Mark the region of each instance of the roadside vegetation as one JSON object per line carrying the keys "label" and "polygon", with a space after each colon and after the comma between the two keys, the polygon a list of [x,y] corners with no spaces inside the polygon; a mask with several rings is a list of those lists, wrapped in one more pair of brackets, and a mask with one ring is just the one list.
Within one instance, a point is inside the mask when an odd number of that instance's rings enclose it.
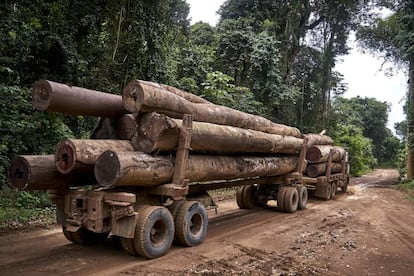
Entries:
{"label": "roadside vegetation", "polygon": [[387,38],[387,29],[370,29],[365,26],[383,26],[377,10],[384,6],[397,13],[389,17],[393,28],[405,27],[396,23],[395,17],[404,15],[406,1],[300,1],[296,0],[276,1],[227,0],[218,11],[220,19],[216,27],[199,21],[191,26],[188,16],[189,6],[185,0],[139,1],[109,1],[104,4],[93,1],[17,1],[5,0],[0,3],[0,161],[0,225],[14,225],[13,219],[20,219],[22,225],[33,219],[41,220],[52,208],[44,193],[34,192],[16,193],[7,187],[7,168],[11,158],[18,154],[51,154],[57,142],[65,138],[87,138],[96,123],[96,118],[63,115],[36,111],[31,107],[30,89],[36,80],[45,79],[118,94],[130,80],[141,79],[172,85],[201,96],[215,103],[262,116],[275,122],[297,127],[304,133],[318,133],[324,130],[340,145],[346,147],[350,154],[351,174],[362,175],[377,166],[398,167],[405,148],[406,122],[398,125],[400,141],[387,127],[389,104],[372,98],[343,98],[347,86],[342,75],[334,69],[341,56],[348,53],[347,41],[352,32],[357,32],[366,49],[390,49],[385,47],[376,47],[374,43],[379,36]]}

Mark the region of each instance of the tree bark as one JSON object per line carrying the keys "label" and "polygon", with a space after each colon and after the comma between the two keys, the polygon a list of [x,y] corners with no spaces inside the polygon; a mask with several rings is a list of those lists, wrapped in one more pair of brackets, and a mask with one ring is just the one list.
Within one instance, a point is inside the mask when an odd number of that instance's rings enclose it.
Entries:
{"label": "tree bark", "polygon": [[123,114],[130,113],[124,108],[121,96],[102,92],[59,83],[46,80],[41,80],[36,82],[32,90],[32,103],[35,108],[42,111],[50,111],[68,114],[76,115],[95,116],[99,117],[116,118],[121,117]]}
{"label": "tree bark", "polygon": [[137,120],[138,114],[125,114],[118,120],[117,121],[115,127],[116,132],[116,136],[118,139],[125,140],[131,140],[135,133],[137,129]]}
{"label": "tree bark", "polygon": [[[171,183],[174,170],[174,165],[171,158],[162,156],[153,156],[148,154],[137,152],[121,152],[107,151],[101,155],[95,164],[94,172],[99,184],[104,187],[129,186],[154,186],[162,184]],[[295,170],[297,163],[297,157],[260,157],[238,156],[219,156],[197,155],[190,155],[187,162],[185,178],[192,182],[203,182],[217,180],[225,180],[242,178],[284,175]]]}
{"label": "tree bark", "polygon": [[[311,164],[307,166],[307,172],[306,172],[309,177],[316,177],[318,176],[325,175],[328,164],[329,163],[319,163],[317,164]],[[331,172],[332,173],[340,173],[342,170],[342,163],[332,163]]]}
{"label": "tree bark", "polygon": [[308,138],[308,148],[312,147],[314,145],[333,145],[334,142],[332,138],[328,136],[319,134],[306,134],[302,136]]}
{"label": "tree bark", "polygon": [[332,149],[332,161],[337,162],[342,161],[345,156],[346,152],[345,152],[344,148],[336,146],[324,145],[315,145],[308,149],[306,159],[307,157],[307,160],[313,163],[320,163],[327,162],[331,151]]}
{"label": "tree bark", "polygon": [[84,173],[63,175],[57,170],[54,159],[54,155],[22,155],[13,159],[10,164],[8,171],[9,182],[12,187],[18,190],[33,190],[64,189],[73,186],[77,186],[92,185],[96,183],[93,173],[87,174]]}
{"label": "tree bark", "polygon": [[414,144],[414,57],[410,55],[409,64],[409,81],[408,98],[407,119],[408,123],[407,152],[407,180],[412,180],[414,175],[414,156],[413,152]]}
{"label": "tree bark", "polygon": [[274,123],[262,117],[246,113],[223,106],[211,104],[193,103],[177,95],[153,86],[148,85],[141,81],[137,80],[129,83],[123,91],[123,101],[125,106],[129,111],[134,112],[142,111],[145,112],[157,112],[162,113],[174,118],[182,118],[184,114],[194,115],[194,121],[207,122],[216,124],[233,126],[248,129],[256,130],[268,133],[300,137],[300,131],[296,128]]}
{"label": "tree bark", "polygon": [[[272,134],[235,127],[199,122],[193,122],[193,127],[191,142],[190,146],[192,151],[199,152],[222,153],[276,153],[297,154],[301,149],[303,140],[295,137]],[[153,112],[146,114],[140,119],[138,129],[132,140],[135,149],[148,153],[159,151],[174,151],[177,147],[179,130],[182,126],[182,121],[177,119],[172,119],[164,115]]]}
{"label": "tree bark", "polygon": [[195,103],[214,104],[207,100],[191,93],[187,92],[171,86],[163,84],[153,83],[155,82],[143,81],[139,81],[147,85],[170,92],[179,96],[191,102]]}
{"label": "tree bark", "polygon": [[104,140],[82,139],[67,139],[60,142],[57,146],[55,154],[55,158],[57,170],[66,175],[72,171],[79,172],[93,172],[93,166],[100,155],[107,150],[126,151],[133,151],[134,149],[129,141],[119,140]]}

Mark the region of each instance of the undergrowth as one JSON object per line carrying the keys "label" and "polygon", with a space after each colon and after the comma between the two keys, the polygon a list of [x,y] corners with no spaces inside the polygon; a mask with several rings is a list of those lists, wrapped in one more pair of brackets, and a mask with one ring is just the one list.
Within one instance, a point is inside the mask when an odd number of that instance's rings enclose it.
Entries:
{"label": "undergrowth", "polygon": [[411,201],[414,201],[414,180],[410,181],[403,182],[399,184],[395,185],[395,188],[402,191],[406,193]]}
{"label": "undergrowth", "polygon": [[2,187],[0,190],[0,231],[4,232],[10,229],[18,229],[33,226],[43,226],[55,223],[55,208],[54,206],[48,197],[46,191],[24,192],[18,192],[14,191],[8,187]]}

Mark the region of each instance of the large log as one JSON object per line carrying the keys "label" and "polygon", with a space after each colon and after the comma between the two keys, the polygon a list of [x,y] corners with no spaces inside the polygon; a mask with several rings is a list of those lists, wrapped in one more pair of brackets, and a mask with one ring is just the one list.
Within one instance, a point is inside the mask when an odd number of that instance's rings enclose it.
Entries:
{"label": "large log", "polygon": [[330,152],[332,151],[332,161],[337,162],[343,160],[346,154],[344,148],[338,146],[322,145],[315,145],[308,149],[307,154],[307,160],[313,163],[320,163],[327,162],[329,157]]}
{"label": "large log", "polygon": [[[174,165],[171,158],[162,156],[154,156],[139,152],[121,152],[107,151],[101,155],[95,164],[94,172],[99,184],[104,187],[127,186],[155,186],[160,184],[171,183],[174,170]],[[254,177],[260,177],[284,175],[295,170],[297,163],[297,157],[293,156],[289,157],[260,157],[238,156],[219,156],[197,155],[189,155],[185,172],[185,178],[192,182],[203,182],[217,180],[223,180]]]}
{"label": "large log", "polygon": [[333,145],[334,142],[332,138],[328,136],[320,134],[304,134],[303,137],[308,139],[308,148],[312,147],[314,145]]}
{"label": "large log", "polygon": [[68,114],[77,115],[117,118],[129,112],[124,108],[121,96],[83,88],[78,87],[46,80],[41,80],[36,82],[32,90],[32,103],[35,108],[42,111],[50,111]]}
{"label": "large log", "polygon": [[159,89],[163,89],[164,90],[175,94],[191,102],[196,103],[213,104],[205,99],[193,94],[168,85],[155,83],[153,82],[145,81],[141,81],[141,82],[146,84],[147,85],[155,87]]}
{"label": "large log", "polygon": [[[272,134],[241,128],[201,122],[193,122],[192,129],[192,134],[190,147],[192,151],[203,152],[226,153],[276,153],[297,154],[301,149],[303,140],[295,137]],[[159,151],[172,151],[176,149],[178,142],[179,130],[182,126],[182,121],[177,119],[172,119],[164,115],[153,112],[144,115],[140,118],[137,132],[133,138],[132,142],[136,150],[142,151],[148,153]]]}
{"label": "large log", "polygon": [[17,190],[36,190],[59,189],[64,189],[73,186],[80,186],[97,184],[93,174],[86,174],[82,173],[78,174],[70,174],[64,175],[59,172],[55,166],[54,155],[21,155],[13,159],[10,164],[8,171],[8,177],[10,185]]}
{"label": "large log", "polygon": [[[316,164],[311,164],[307,166],[307,170],[306,172],[309,177],[315,177],[323,175],[325,175],[328,164],[329,163],[318,163]],[[342,163],[332,163],[331,169],[331,173],[340,173],[342,170]]]}
{"label": "large log", "polygon": [[133,151],[134,149],[129,141],[121,140],[112,140],[74,139],[67,139],[60,142],[57,146],[55,154],[56,167],[61,173],[66,174],[72,171],[79,172],[93,172],[93,166],[100,155],[107,150],[124,151]]}
{"label": "large log", "polygon": [[165,114],[171,117],[178,118],[182,118],[184,114],[189,114],[194,116],[194,121],[207,122],[216,124],[233,126],[248,129],[256,130],[268,133],[300,137],[300,131],[296,128],[274,123],[271,121],[259,116],[249,114],[223,106],[211,104],[195,103],[189,101],[175,94],[145,83],[145,82],[136,80],[129,83],[125,88],[123,92],[123,100],[125,108],[131,112],[135,113],[140,111],[149,112],[153,111]]}

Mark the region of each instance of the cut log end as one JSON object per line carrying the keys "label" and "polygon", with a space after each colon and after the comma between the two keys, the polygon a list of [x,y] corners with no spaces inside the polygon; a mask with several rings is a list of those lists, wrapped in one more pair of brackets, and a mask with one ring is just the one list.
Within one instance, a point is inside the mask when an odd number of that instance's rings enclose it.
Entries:
{"label": "cut log end", "polygon": [[32,105],[38,110],[42,111],[47,110],[50,104],[51,100],[50,94],[52,89],[50,83],[46,80],[40,80],[35,83],[33,88],[32,91]]}
{"label": "cut log end", "polygon": [[315,162],[320,159],[322,155],[321,152],[318,147],[313,147],[309,148],[306,154],[306,159],[312,162]]}
{"label": "cut log end", "polygon": [[15,157],[11,162],[9,167],[8,174],[9,184],[14,188],[18,190],[23,190],[27,187],[30,177],[30,173],[31,173],[29,164],[24,158],[20,157]]}
{"label": "cut log end", "polygon": [[112,187],[116,182],[119,178],[120,170],[120,162],[118,157],[116,153],[112,151],[105,151],[99,158],[95,163],[94,172],[96,178],[99,184],[104,187]]}
{"label": "cut log end", "polygon": [[64,140],[58,144],[56,152],[55,157],[56,166],[59,172],[63,174],[67,174],[71,171],[72,171],[75,166],[76,162],[76,151],[75,147],[71,141],[69,140]]}
{"label": "cut log end", "polygon": [[132,113],[137,113],[140,111],[142,103],[144,99],[144,94],[141,85],[138,81],[132,81],[124,88],[122,98],[125,109]]}

